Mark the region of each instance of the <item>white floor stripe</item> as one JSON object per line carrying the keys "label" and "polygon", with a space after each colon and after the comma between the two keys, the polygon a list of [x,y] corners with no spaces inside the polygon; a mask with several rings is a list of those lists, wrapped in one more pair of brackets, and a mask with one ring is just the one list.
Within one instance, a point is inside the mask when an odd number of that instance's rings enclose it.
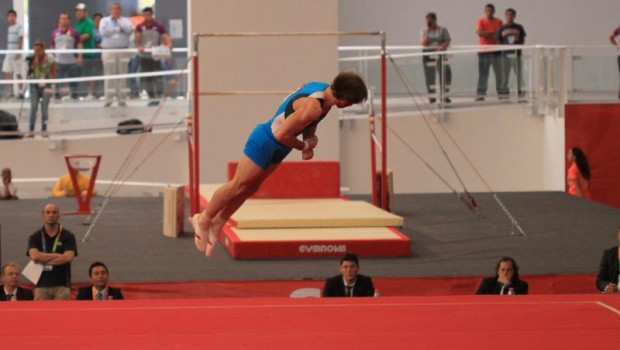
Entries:
{"label": "white floor stripe", "polygon": [[620,310],[617,309],[607,304],[600,301],[599,300],[596,304],[609,310],[617,314],[618,315],[620,315]]}

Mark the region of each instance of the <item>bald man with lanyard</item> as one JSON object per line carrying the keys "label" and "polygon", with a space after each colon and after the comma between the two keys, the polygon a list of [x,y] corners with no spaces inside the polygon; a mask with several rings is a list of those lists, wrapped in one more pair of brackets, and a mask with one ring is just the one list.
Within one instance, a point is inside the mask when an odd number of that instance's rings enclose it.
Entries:
{"label": "bald man with lanyard", "polygon": [[42,218],[44,223],[43,227],[32,234],[29,238],[27,255],[35,262],[43,265],[43,271],[34,289],[35,300],[70,300],[71,274],[71,264],[73,260],[77,255],[77,247],[75,236],[58,222],[60,215],[58,206],[54,204],[48,204],[43,207]]}

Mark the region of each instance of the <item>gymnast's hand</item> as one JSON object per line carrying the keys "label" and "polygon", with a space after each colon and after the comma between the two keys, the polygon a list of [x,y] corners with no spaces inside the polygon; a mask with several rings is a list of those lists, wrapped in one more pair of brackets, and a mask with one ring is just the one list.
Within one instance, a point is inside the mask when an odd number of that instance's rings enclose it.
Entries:
{"label": "gymnast's hand", "polygon": [[317,146],[318,142],[318,136],[314,135],[304,140],[305,146],[303,150],[302,151],[302,159],[305,160],[309,160],[313,158],[314,154],[313,149]]}
{"label": "gymnast's hand", "polygon": [[313,158],[314,154],[313,150],[309,149],[311,150],[308,150],[302,151],[302,159],[305,160],[311,160]]}
{"label": "gymnast's hand", "polygon": [[304,140],[305,145],[302,151],[305,151],[314,149],[318,144],[318,137],[315,135],[309,137]]}

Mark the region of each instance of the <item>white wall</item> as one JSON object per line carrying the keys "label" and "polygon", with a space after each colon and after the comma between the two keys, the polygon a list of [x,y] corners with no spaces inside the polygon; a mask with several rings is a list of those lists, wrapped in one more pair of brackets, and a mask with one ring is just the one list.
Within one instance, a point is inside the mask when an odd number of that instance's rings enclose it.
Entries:
{"label": "white wall", "polygon": [[[200,91],[227,90],[265,90],[292,91],[307,81],[331,81],[338,71],[337,37],[248,37],[242,38],[213,38],[201,39],[199,46],[200,64]],[[338,31],[337,1],[321,0],[306,4],[305,8],[297,2],[277,0],[236,0],[228,1],[209,0],[191,2],[192,32],[297,32]],[[226,178],[226,164],[230,161],[239,160],[246,138],[255,125],[271,118],[277,107],[286,94],[253,96],[204,96],[200,99],[201,143],[201,182],[223,182]],[[333,111],[320,125],[319,134],[322,148],[315,153],[317,158],[339,159],[337,114]],[[292,152],[290,159],[300,159],[299,152]]]}
{"label": "white wall", "polygon": [[[449,28],[454,45],[469,45],[479,43],[475,31],[477,19],[483,15],[484,6],[490,2],[496,6],[496,16],[503,19],[506,8],[513,7],[517,12],[516,22],[525,26],[528,44],[583,45],[607,45],[609,35],[618,25],[618,0],[608,0],[585,1],[581,0],[522,0],[518,1],[504,0],[488,1],[456,0],[413,1],[405,0],[339,0],[340,24],[341,30],[382,30],[387,33],[388,45],[418,45],[420,29],[425,25],[425,14],[432,11],[437,13],[439,24]],[[357,38],[343,41],[360,43],[362,39]],[[365,41],[369,45],[376,45],[371,41]]]}
{"label": "white wall", "polygon": [[[545,118],[538,116],[528,116],[523,105],[512,105],[447,113],[444,125],[493,191],[536,191],[550,188],[544,181],[546,169],[545,158]],[[352,193],[369,193],[371,185],[368,126],[367,120],[347,120],[341,126],[341,138],[343,186],[349,187]],[[388,132],[388,167],[394,171],[394,190],[398,193],[421,193],[450,192],[449,188],[434,175],[393,133]],[[388,125],[447,181],[456,191],[461,191],[461,186],[420,115],[408,113],[388,117]],[[486,186],[436,122],[430,123],[469,191],[489,191]]]}

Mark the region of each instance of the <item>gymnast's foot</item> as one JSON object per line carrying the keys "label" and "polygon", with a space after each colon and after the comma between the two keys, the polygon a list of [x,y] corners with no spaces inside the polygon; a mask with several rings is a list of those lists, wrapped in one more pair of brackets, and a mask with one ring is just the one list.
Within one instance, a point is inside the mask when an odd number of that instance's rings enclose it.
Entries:
{"label": "gymnast's foot", "polygon": [[199,223],[199,215],[201,214],[195,214],[192,218],[191,220],[195,235],[195,243],[196,247],[200,252],[205,253],[207,246],[208,241],[207,236],[207,232],[202,230],[201,229]]}
{"label": "gymnast's foot", "polygon": [[206,257],[210,257],[213,253],[213,251],[218,240],[218,234],[214,233],[214,229],[210,229],[209,232],[205,252]]}

